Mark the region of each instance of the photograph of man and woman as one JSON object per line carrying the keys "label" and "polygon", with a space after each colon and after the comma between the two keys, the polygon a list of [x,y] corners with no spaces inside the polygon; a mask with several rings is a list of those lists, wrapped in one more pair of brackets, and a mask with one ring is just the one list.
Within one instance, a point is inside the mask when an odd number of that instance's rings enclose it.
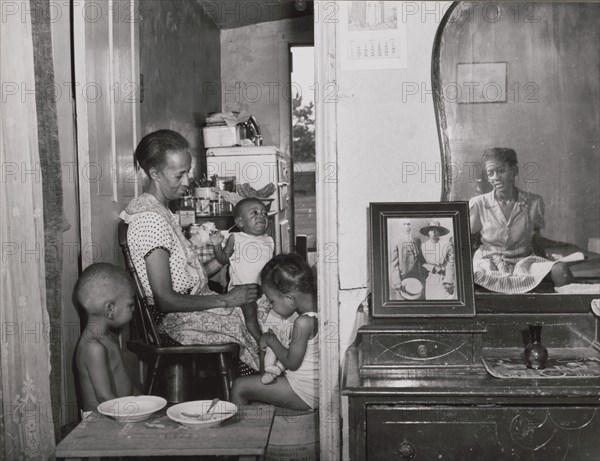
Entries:
{"label": "photograph of man and woman", "polygon": [[390,300],[456,300],[456,274],[455,253],[452,218],[434,217],[420,217],[416,218],[402,217],[387,220],[389,279]]}

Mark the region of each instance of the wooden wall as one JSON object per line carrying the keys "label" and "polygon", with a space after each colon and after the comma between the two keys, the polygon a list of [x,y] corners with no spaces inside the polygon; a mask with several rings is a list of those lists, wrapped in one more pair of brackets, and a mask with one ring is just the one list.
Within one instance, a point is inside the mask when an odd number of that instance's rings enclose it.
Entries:
{"label": "wooden wall", "polygon": [[197,3],[192,1],[164,0],[140,1],[140,69],[143,76],[144,98],[141,108],[141,136],[158,129],[169,128],[179,132],[187,138],[191,145],[195,158],[201,158],[200,169],[204,155],[201,127],[205,120],[208,112],[220,111],[221,50],[220,45],[220,32],[214,23]]}

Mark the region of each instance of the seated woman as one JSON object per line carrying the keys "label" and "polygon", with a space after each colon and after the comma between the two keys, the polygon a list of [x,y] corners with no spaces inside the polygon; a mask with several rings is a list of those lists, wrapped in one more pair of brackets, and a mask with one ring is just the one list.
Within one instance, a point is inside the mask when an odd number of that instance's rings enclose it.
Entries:
{"label": "seated woman", "polygon": [[[208,278],[221,269],[222,265],[216,260],[209,261],[203,265],[182,231],[177,218],[168,208],[169,201],[183,197],[190,183],[188,176],[191,166],[191,157],[187,140],[178,133],[168,130],[161,130],[145,135],[137,147],[134,156],[134,166],[143,169],[151,181],[147,191],[131,201],[120,217],[129,224],[127,236],[132,259],[147,296],[153,298],[159,310],[160,331],[182,344],[204,344],[234,342],[240,345],[240,361],[257,371],[259,364],[256,343],[246,328],[241,310],[238,306],[256,301],[258,295],[258,285],[239,285],[225,294],[217,294],[207,289]],[[266,316],[266,312],[259,304],[258,315],[259,321]],[[223,237],[218,232],[217,239]]]}
{"label": "seated woman", "polygon": [[571,283],[573,277],[568,267],[560,262],[551,261],[539,255],[544,254],[540,247],[540,229],[544,227],[544,203],[541,196],[518,189],[514,184],[518,171],[517,153],[511,148],[493,148],[485,151],[482,158],[484,173],[493,189],[491,192],[470,199],[470,225],[472,234],[480,233],[481,245],[473,255],[474,282],[491,291],[510,294],[527,292],[534,289],[549,273],[555,288]]}

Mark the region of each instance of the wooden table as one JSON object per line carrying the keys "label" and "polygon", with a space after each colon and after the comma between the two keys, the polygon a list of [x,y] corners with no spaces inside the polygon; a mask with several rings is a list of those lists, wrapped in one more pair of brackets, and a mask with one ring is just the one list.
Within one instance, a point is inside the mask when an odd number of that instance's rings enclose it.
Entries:
{"label": "wooden table", "polygon": [[56,448],[56,457],[71,460],[92,457],[117,457],[214,456],[236,456],[240,459],[264,459],[276,408],[268,405],[250,405],[239,409],[237,414],[219,426],[203,429],[189,429],[169,419],[165,408],[148,420],[132,423],[120,423],[113,419],[94,412],[78,425]]}

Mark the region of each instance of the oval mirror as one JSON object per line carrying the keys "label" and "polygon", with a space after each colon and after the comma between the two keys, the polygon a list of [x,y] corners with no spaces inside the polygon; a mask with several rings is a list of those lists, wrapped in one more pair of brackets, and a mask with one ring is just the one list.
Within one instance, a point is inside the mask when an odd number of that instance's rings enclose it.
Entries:
{"label": "oval mirror", "polygon": [[[477,312],[519,312],[527,311],[574,312],[589,311],[591,299],[600,297],[600,109],[600,3],[484,3],[456,2],[449,8],[438,30],[433,51],[432,74],[435,107],[444,164],[443,201],[469,200],[504,186],[496,180],[502,172],[484,172],[482,154],[491,147],[510,148],[516,152],[518,162],[514,184],[520,191],[541,196],[538,215],[542,247],[547,258],[555,260],[568,255],[577,261],[564,262],[574,276],[573,284],[558,289],[549,276],[525,294],[499,294],[475,284]],[[481,244],[480,235],[472,234],[473,251]],[[510,211],[506,217],[509,227],[512,222]]]}

